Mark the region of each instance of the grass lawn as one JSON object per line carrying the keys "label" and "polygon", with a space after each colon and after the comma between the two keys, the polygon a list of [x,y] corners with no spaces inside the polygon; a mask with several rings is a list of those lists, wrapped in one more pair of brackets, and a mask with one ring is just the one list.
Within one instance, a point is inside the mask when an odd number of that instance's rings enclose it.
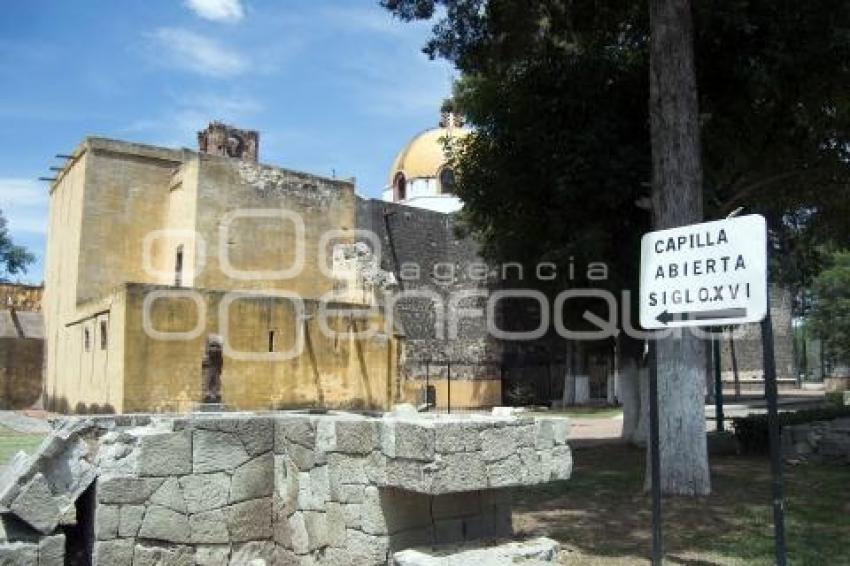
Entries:
{"label": "grass lawn", "polygon": [[36,450],[46,435],[41,434],[33,434],[21,433],[5,427],[0,426],[0,468],[6,465],[9,461],[18,451],[22,450],[30,454]]}
{"label": "grass lawn", "polygon": [[[513,526],[517,532],[538,536],[545,535],[560,541],[567,550],[563,555],[563,564],[644,564],[650,552],[650,500],[643,492],[644,450],[616,445],[599,446],[574,451],[575,469],[571,480],[517,491]],[[701,498],[665,498],[663,504],[665,562],[673,564],[706,565],[717,564],[773,565],[772,511],[770,504],[770,479],[768,459],[715,455],[711,460],[713,491],[712,496]],[[785,467],[786,523],[789,563],[797,565],[825,565],[850,564],[850,468],[837,466],[802,465]]]}

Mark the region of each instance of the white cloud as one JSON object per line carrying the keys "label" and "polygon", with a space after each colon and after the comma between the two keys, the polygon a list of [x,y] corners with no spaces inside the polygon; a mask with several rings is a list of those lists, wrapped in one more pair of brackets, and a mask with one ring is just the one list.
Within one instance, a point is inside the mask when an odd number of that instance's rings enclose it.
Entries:
{"label": "white cloud", "polygon": [[46,233],[48,213],[48,193],[49,189],[47,183],[25,178],[0,178],[0,208],[8,221],[9,229],[14,239],[15,235],[24,232],[41,234]]}
{"label": "white cloud", "polygon": [[242,20],[244,16],[244,9],[239,0],[185,0],[186,6],[202,18],[219,22],[234,23]]}
{"label": "white cloud", "polygon": [[155,30],[150,36],[156,48],[157,58],[165,64],[208,76],[219,77],[228,77],[240,74],[247,70],[249,66],[247,61],[238,53],[232,49],[226,48],[215,41],[204,36],[183,28],[171,28],[167,27]]}

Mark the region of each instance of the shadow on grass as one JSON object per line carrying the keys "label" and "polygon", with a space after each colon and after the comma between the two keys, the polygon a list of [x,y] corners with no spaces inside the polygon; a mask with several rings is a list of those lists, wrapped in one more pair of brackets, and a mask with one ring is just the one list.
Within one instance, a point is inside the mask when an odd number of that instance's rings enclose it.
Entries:
{"label": "shadow on grass", "polygon": [[[614,562],[642,562],[649,557],[651,543],[650,500],[643,490],[644,450],[622,445],[603,445],[574,450],[575,469],[572,480],[516,491],[514,525],[519,533],[550,536],[587,557],[607,558]],[[666,497],[663,504],[664,541],[666,558],[674,563],[698,565],[729,564],[773,564],[774,548],[768,459],[731,456],[714,456],[711,461],[713,493],[707,497]],[[787,537],[790,562],[794,564],[850,564],[850,546],[845,542],[850,536],[850,498],[847,491],[850,469],[834,466],[801,466],[786,468]]]}

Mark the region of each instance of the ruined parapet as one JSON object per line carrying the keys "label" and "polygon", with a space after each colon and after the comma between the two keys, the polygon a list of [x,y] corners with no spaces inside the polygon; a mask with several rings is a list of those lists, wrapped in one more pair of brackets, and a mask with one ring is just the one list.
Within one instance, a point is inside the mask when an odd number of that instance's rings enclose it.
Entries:
{"label": "ruined parapet", "polygon": [[[263,414],[200,415],[160,418],[142,426],[101,426],[85,461],[94,462],[98,478],[88,490],[83,487],[91,475],[87,472],[68,494],[76,494],[78,526],[74,532],[95,565],[168,564],[245,564],[260,558],[268,564],[386,564],[394,552],[413,547],[504,537],[511,535],[511,487],[569,478],[572,466],[565,419],[485,416],[423,415],[411,411],[372,417],[346,413],[313,414],[302,412]],[[60,508],[43,521],[26,520],[37,529],[28,549],[62,530]],[[50,496],[42,488],[38,506],[64,495],[49,487]]]}
{"label": "ruined parapet", "polygon": [[209,124],[206,130],[199,131],[197,135],[199,151],[214,155],[235,158],[254,163],[258,162],[259,142],[259,133],[254,130],[240,129],[220,122],[214,121]]}

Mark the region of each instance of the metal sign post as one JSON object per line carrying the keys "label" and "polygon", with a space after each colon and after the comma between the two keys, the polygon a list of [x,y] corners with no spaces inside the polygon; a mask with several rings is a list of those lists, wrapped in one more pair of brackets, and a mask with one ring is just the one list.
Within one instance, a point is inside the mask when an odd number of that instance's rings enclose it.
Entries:
{"label": "metal sign post", "polygon": [[656,342],[653,338],[649,343],[648,362],[649,368],[649,400],[650,422],[650,462],[651,484],[652,514],[652,558],[651,562],[653,566],[660,566],[662,562],[663,551],[662,532],[661,503],[659,430],[658,390],[657,383],[657,359]]}
{"label": "metal sign post", "polygon": [[[765,219],[757,214],[646,233],[642,239],[639,308],[641,326],[646,329],[658,329],[693,326],[720,326],[761,322],[770,447],[776,562],[780,566],[786,565],[780,434],[777,413],[777,391],[773,334],[768,305],[767,274],[767,232]],[[650,464],[652,495],[652,565],[660,565],[662,560],[661,499],[657,362],[657,347],[654,339],[649,343]],[[719,368],[719,335],[714,337],[715,370],[718,428],[723,428],[722,391]]]}
{"label": "metal sign post", "polygon": [[784,506],[780,435],[777,405],[777,389],[773,332],[769,309],[761,324],[765,390],[768,412],[769,446],[772,483],[771,487],[773,512],[776,562],[777,566],[785,566],[787,559],[784,522]]}

